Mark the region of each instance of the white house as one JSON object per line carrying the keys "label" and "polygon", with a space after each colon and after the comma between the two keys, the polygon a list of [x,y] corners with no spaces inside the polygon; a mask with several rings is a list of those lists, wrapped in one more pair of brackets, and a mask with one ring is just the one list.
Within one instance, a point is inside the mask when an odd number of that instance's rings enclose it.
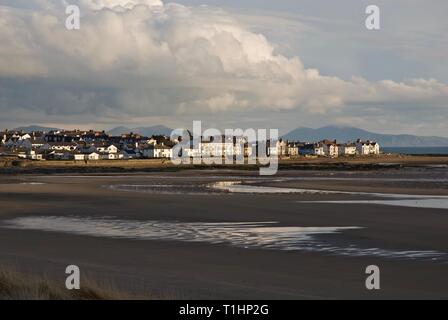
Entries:
{"label": "white house", "polygon": [[99,154],[95,152],[91,153],[86,156],[86,160],[100,160],[100,154]]}
{"label": "white house", "polygon": [[299,154],[299,147],[298,145],[294,143],[295,144],[289,144],[288,147],[288,155],[291,156],[298,156]]}
{"label": "white house", "polygon": [[244,146],[244,156],[247,157],[253,157],[256,155],[257,151],[257,143],[253,142],[247,142]]}
{"label": "white house", "polygon": [[111,144],[112,145],[104,146],[100,146],[96,147],[97,152],[102,153],[114,154],[118,153],[118,149],[115,145]]}
{"label": "white house", "polygon": [[[287,155],[288,147],[287,143],[281,140],[279,140],[275,142],[275,146],[274,146],[268,141],[266,144],[269,155],[274,156],[279,156],[277,157],[285,156]],[[263,144],[264,143],[260,144],[263,145]]]}
{"label": "white house", "polygon": [[43,156],[42,154],[37,152],[36,150],[31,149],[29,150],[23,151],[18,153],[18,157],[23,159],[38,160],[43,160]]}
{"label": "white house", "polygon": [[7,131],[3,131],[5,132],[0,132],[0,136],[1,140],[0,139],[0,144],[3,145],[6,143],[7,139]]}
{"label": "white house", "polygon": [[380,147],[378,143],[377,142],[369,141],[370,140],[364,141],[358,139],[356,143],[356,149],[358,154],[361,155],[379,155],[380,153]]}
{"label": "white house", "polygon": [[76,153],[72,154],[73,159],[76,161],[84,161],[86,159],[86,155],[81,153]]}
{"label": "white house", "polygon": [[327,140],[322,143],[324,155],[328,157],[338,157],[339,153],[339,149],[337,144],[336,141],[327,141]]}
{"label": "white house", "polygon": [[342,144],[338,145],[339,151],[339,155],[344,156],[352,156],[356,155],[357,151],[356,145],[354,144],[348,143],[346,144]]}
{"label": "white house", "polygon": [[246,138],[244,137],[234,137],[233,139],[232,137],[233,148],[233,152],[232,156],[238,156],[236,157],[244,156],[242,157],[246,156],[246,151],[248,144],[248,142]]}
{"label": "white house", "polygon": [[320,156],[325,156],[325,153],[323,144],[318,144],[320,143],[313,145],[312,152],[309,154],[313,155]]}
{"label": "white house", "polygon": [[152,137],[145,142],[149,145],[156,146],[158,142],[157,141],[157,140]]}
{"label": "white house", "polygon": [[100,158],[103,160],[118,160],[123,158],[124,157],[123,154],[117,153],[110,153],[104,152],[106,153],[100,153]]}
{"label": "white house", "polygon": [[201,158],[201,152],[200,147],[196,148],[192,147],[194,148],[189,147],[191,148],[186,147],[188,148],[184,148],[183,151],[187,157]]}
{"label": "white house", "polygon": [[203,140],[199,143],[198,147],[194,146],[191,148],[186,148],[185,152],[191,157],[223,157],[244,156],[246,150],[247,142],[244,137],[235,137],[219,136],[217,137],[211,137],[210,140]]}
{"label": "white house", "polygon": [[172,148],[169,147],[164,145],[156,145],[154,148],[154,158],[167,158],[171,159],[173,155],[173,151]]}
{"label": "white house", "polygon": [[286,156],[288,153],[288,143],[280,139],[280,140],[277,141],[275,147],[269,147],[270,156],[271,155],[275,155],[281,157]]}
{"label": "white house", "polygon": [[31,135],[27,133],[23,133],[25,134],[21,134],[13,135],[19,139],[17,140],[27,140],[31,139]]}
{"label": "white house", "polygon": [[220,141],[214,141],[212,142],[202,142],[200,146],[201,154],[204,157],[215,157],[230,156],[234,155],[234,146],[233,142],[227,141],[224,142]]}

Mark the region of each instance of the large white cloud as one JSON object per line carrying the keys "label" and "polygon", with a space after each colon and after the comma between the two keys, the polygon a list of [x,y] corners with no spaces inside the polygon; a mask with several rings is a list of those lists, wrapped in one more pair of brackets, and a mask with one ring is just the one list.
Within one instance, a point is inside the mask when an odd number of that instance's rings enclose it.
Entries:
{"label": "large white cloud", "polygon": [[163,2],[160,0],[79,0],[80,4],[81,4],[89,8],[94,8],[92,9],[100,10],[104,8],[114,9],[120,9],[116,7],[126,8],[127,9],[131,9],[137,5],[156,6],[163,6]]}
{"label": "large white cloud", "polygon": [[[221,10],[204,6],[192,8],[173,3],[165,4],[158,0],[85,0],[69,1],[80,6],[82,17],[80,31],[65,30],[65,0],[31,0],[38,9],[26,10],[9,6],[0,6],[0,78],[26,79],[45,82],[49,87],[51,83],[71,83],[77,88],[71,94],[79,98],[67,100],[67,108],[79,108],[85,112],[97,115],[96,106],[104,113],[134,115],[175,113],[179,114],[263,110],[298,109],[312,113],[323,113],[355,104],[423,103],[438,106],[443,104],[448,96],[448,86],[433,79],[409,79],[402,82],[385,81],[373,82],[357,77],[348,80],[321,75],[318,70],[305,68],[299,57],[287,57],[276,53],[274,46],[263,35],[252,32]],[[32,100],[9,99],[6,94],[0,102],[0,110],[13,107],[31,108]],[[43,110],[53,114],[73,114],[61,106]],[[96,94],[94,88],[109,89],[114,93],[100,102],[105,91]],[[62,100],[54,91],[48,98]]]}

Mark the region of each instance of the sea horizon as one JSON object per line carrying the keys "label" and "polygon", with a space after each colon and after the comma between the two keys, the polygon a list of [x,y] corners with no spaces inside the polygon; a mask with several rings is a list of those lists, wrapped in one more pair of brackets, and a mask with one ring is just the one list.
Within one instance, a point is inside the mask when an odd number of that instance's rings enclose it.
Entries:
{"label": "sea horizon", "polygon": [[448,146],[444,147],[383,147],[382,149],[384,153],[397,153],[401,154],[418,155],[448,155]]}

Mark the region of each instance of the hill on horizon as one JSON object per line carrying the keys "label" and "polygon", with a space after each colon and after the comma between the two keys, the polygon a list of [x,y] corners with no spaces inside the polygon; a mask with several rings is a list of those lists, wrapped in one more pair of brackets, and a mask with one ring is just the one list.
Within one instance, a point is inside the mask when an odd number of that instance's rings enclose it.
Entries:
{"label": "hill on horizon", "polygon": [[[421,136],[406,134],[384,134],[372,132],[354,127],[330,126],[327,126],[315,129],[304,127],[300,127],[285,134],[282,138],[289,140],[308,142],[314,142],[326,139],[335,140],[342,142],[354,141],[358,139],[377,141],[383,147],[448,147],[448,138],[436,136]],[[154,126],[130,128],[124,126],[120,126],[107,131],[108,135],[117,136],[122,134],[131,132],[140,134],[149,137],[155,135],[164,135],[168,136],[172,133],[173,129],[167,127],[162,125]],[[41,131],[46,132],[60,130],[60,128],[47,127],[36,125],[22,126],[11,130],[12,131],[22,131],[28,133],[34,131]]]}
{"label": "hill on horizon", "polygon": [[396,135],[392,134],[384,134],[376,133],[353,127],[326,126],[318,129],[300,127],[290,132],[283,136],[284,139],[301,141],[306,142],[313,142],[328,139],[335,140],[342,142],[354,141],[360,139],[377,141],[381,147],[448,147],[448,138],[444,137],[430,136],[420,136],[405,134],[400,134]]}
{"label": "hill on horizon", "polygon": [[26,133],[37,132],[44,132],[57,131],[62,129],[57,128],[47,127],[35,125],[31,125],[29,126],[23,126],[12,129],[11,131],[22,131]]}

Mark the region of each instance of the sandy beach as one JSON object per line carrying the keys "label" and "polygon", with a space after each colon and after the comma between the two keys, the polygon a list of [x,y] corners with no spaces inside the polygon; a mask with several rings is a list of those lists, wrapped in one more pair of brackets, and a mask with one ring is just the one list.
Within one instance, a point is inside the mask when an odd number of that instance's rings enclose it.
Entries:
{"label": "sandy beach", "polygon": [[[371,170],[281,171],[276,177],[262,178],[252,171],[212,170],[149,173],[32,175],[4,175],[0,177],[0,265],[29,274],[64,281],[66,265],[77,264],[83,273],[96,280],[111,283],[119,290],[145,297],[200,299],[391,299],[448,299],[448,171],[442,167],[429,167]],[[368,265],[378,265],[381,270],[381,291],[368,291],[365,286],[365,270]]]}

